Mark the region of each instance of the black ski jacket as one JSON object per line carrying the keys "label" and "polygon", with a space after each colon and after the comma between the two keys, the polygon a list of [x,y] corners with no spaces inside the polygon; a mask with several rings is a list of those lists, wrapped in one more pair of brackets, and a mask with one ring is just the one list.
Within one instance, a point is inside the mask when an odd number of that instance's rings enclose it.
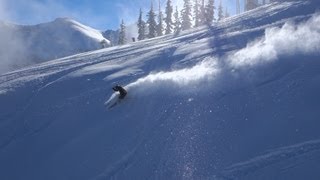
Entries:
{"label": "black ski jacket", "polygon": [[112,89],[117,92],[117,90],[120,94],[119,99],[123,99],[127,94],[127,91],[121,86],[118,85],[112,88]]}

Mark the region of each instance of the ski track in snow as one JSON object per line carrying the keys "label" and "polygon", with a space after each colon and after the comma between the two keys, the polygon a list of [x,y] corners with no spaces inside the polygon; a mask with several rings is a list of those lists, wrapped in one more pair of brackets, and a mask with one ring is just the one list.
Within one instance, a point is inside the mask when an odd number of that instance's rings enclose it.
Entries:
{"label": "ski track in snow", "polygon": [[313,140],[309,141],[294,145],[271,150],[267,153],[244,162],[238,163],[235,164],[227,168],[220,174],[223,174],[216,177],[218,179],[236,179],[244,177],[249,174],[276,163],[279,162],[287,160],[298,156],[302,156],[309,153],[316,151],[320,151],[320,140]]}

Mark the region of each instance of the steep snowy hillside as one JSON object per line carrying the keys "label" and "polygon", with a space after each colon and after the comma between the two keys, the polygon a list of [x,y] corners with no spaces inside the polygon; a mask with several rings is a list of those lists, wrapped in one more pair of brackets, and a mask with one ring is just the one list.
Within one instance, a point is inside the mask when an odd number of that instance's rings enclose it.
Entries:
{"label": "steep snowy hillside", "polygon": [[[0,22],[0,35],[1,39],[0,46],[0,74],[12,70],[23,67],[27,65],[38,63],[62,57],[92,50],[100,49],[104,46],[109,46],[110,42],[102,36],[101,32],[81,24],[71,19],[65,18],[57,18],[55,21],[32,26],[23,26]],[[100,42],[106,43],[104,45]]]}
{"label": "steep snowy hillside", "polygon": [[[223,21],[208,27],[203,27],[176,35],[171,35],[121,46],[84,53],[44,63],[0,76],[0,179],[78,179],[250,179],[320,179],[320,157],[320,103],[319,99],[320,85],[320,16],[317,12],[320,2],[293,1],[282,3],[274,3]],[[106,108],[108,102],[117,100],[111,89],[114,84],[123,84],[128,91],[127,97],[111,109]]]}

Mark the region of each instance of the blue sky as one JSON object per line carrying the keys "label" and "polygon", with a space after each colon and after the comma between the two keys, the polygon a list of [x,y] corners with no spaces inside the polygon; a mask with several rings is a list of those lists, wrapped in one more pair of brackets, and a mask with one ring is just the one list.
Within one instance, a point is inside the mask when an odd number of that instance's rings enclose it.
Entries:
{"label": "blue sky", "polygon": [[[58,17],[67,17],[72,18],[84,24],[100,30],[113,29],[117,29],[122,18],[128,23],[132,23],[136,21],[138,17],[139,8],[141,7],[145,11],[149,9],[151,0],[0,0],[0,19],[18,24],[36,24],[51,21]],[[235,0],[223,0],[223,4],[228,5],[232,15],[234,12],[234,7],[232,7]],[[171,0],[176,4],[182,4],[183,0]],[[166,0],[160,0],[164,9]],[[217,5],[220,0],[216,0]],[[155,4],[158,0],[154,0]]]}

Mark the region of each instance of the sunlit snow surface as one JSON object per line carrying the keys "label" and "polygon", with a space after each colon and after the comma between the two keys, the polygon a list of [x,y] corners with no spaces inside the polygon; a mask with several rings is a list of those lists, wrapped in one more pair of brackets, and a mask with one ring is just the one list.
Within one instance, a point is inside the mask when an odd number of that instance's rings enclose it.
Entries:
{"label": "sunlit snow surface", "polygon": [[[225,20],[208,27],[203,27],[176,35],[171,35],[121,46],[71,56],[0,76],[0,179],[220,179],[319,179],[320,175],[320,110],[320,61],[320,16],[316,11],[320,4],[316,2],[296,1],[279,4],[275,3]],[[128,95],[110,110],[105,105],[110,101],[117,101],[117,94],[112,92],[112,86],[118,84],[123,85],[128,91]]]}

